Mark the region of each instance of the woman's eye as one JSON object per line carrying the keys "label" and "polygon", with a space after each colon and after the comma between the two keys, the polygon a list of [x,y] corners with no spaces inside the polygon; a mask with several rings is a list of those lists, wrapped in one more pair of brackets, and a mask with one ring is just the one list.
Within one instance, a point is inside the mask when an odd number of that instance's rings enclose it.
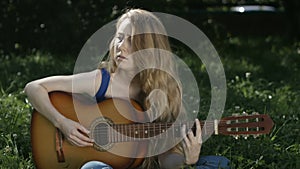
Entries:
{"label": "woman's eye", "polygon": [[119,37],[116,37],[117,41],[120,42],[123,40]]}
{"label": "woman's eye", "polygon": [[116,43],[120,43],[124,41],[129,42],[127,43],[131,44],[131,36],[125,36],[119,35],[115,37],[116,39]]}
{"label": "woman's eye", "polygon": [[118,36],[115,38],[119,41],[117,42],[120,42],[125,38],[122,36]]}

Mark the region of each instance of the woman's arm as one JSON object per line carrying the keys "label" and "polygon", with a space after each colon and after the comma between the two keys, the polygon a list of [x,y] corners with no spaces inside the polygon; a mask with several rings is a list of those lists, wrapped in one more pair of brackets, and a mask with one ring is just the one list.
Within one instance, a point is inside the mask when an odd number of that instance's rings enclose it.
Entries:
{"label": "woman's arm", "polygon": [[176,148],[173,148],[172,150],[158,156],[159,163],[161,168],[166,169],[178,169],[185,165],[190,165],[194,164],[198,161],[201,149],[202,142],[201,135],[201,127],[200,123],[198,119],[195,120],[196,128],[196,134],[195,136],[191,130],[187,134],[186,131],[186,126],[183,126],[182,129],[181,134],[182,132],[184,142],[183,143],[183,154],[179,152]]}
{"label": "woman's arm", "polygon": [[[54,76],[41,79],[37,80],[31,82],[26,85],[24,90],[27,95],[29,100],[33,107],[50,121],[51,121],[53,125],[61,130],[64,134],[67,139],[73,144],[79,146],[92,146],[92,140],[84,135],[90,132],[77,122],[76,122],[66,118],[61,114],[57,111],[51,103],[48,93],[52,91],[60,91],[76,93],[86,93],[92,96],[94,96],[98,89],[100,85],[101,81],[101,74],[100,70],[95,70],[95,71],[73,75],[65,76]],[[77,85],[73,86],[74,81]]]}

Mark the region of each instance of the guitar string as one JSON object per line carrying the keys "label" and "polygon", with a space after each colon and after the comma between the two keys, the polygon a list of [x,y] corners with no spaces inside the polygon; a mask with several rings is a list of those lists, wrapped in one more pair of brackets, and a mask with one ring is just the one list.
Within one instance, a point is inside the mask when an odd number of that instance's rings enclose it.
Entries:
{"label": "guitar string", "polygon": [[[157,135],[156,133],[158,132],[154,132],[155,134],[151,134],[151,131],[149,135],[139,132],[138,132],[137,136],[134,132],[133,134],[130,130],[129,132],[125,130],[126,132],[125,137],[123,132],[123,135],[121,131],[121,133],[116,133],[108,135],[109,137],[108,138],[109,142],[119,142],[130,141],[134,141],[148,139],[152,137],[156,136],[160,134],[163,134],[160,130]],[[101,139],[102,139],[103,134],[102,136],[101,134],[96,138]],[[178,133],[174,133],[173,132],[173,136],[176,134],[177,137],[179,133],[177,132]],[[213,131],[212,129],[211,131]],[[234,130],[233,132],[235,132]],[[106,133],[107,135],[107,132]]]}
{"label": "guitar string", "polygon": [[[108,125],[114,128],[116,128],[122,126],[126,128],[128,126],[136,126],[140,127],[141,125],[144,129],[146,127],[148,129],[158,128],[165,127],[170,128],[168,127],[174,126],[178,127],[179,126],[183,126],[184,124],[188,127],[186,128],[192,128],[188,126],[195,126],[195,123],[193,122],[190,122],[186,123],[145,123],[127,124],[118,124]],[[213,121],[205,121],[207,122],[203,124],[203,122],[200,124],[202,129],[204,126],[208,127],[206,126],[210,127],[215,125],[215,122]],[[225,124],[229,125],[227,124],[228,120],[222,120],[224,121],[219,121],[218,126]],[[255,121],[251,123],[259,123]],[[96,130],[101,130],[102,128],[98,129]],[[133,127],[135,130],[137,128]],[[231,123],[234,124],[236,123]],[[248,123],[250,123],[249,121]],[[229,124],[231,124],[230,122]],[[241,124],[243,124],[242,122]]]}
{"label": "guitar string", "polygon": [[[121,127],[119,128],[130,126],[127,128],[132,128],[137,129],[136,127],[140,127],[152,129],[154,128],[155,129],[164,127],[168,128],[173,127],[171,126],[177,127],[185,125],[188,127],[186,128],[191,128],[193,126],[195,126],[195,124],[193,123],[184,123],[180,124],[168,123],[164,124],[166,123],[147,123],[141,124],[143,123],[140,123],[136,124],[119,124],[107,125],[113,128],[116,128]],[[211,122],[206,124],[201,124],[201,128],[205,126],[213,126],[216,124],[213,122]],[[96,130],[101,130],[102,128],[98,129]],[[191,127],[190,127],[188,126],[192,126]],[[133,125],[134,127],[132,127]]]}
{"label": "guitar string", "polygon": [[[160,135],[164,133],[163,131],[168,129],[162,128],[164,129],[159,128],[159,129],[154,127],[150,128],[150,127],[146,129],[147,133],[143,133],[145,132],[145,130],[141,130],[138,128],[136,128],[136,125],[130,125],[135,127],[126,128],[128,127],[122,128],[122,126],[118,125],[118,127],[115,126],[116,133],[114,133],[101,130],[97,130],[94,132],[97,132],[99,137],[97,138],[104,136],[102,135],[106,135],[111,136],[109,140],[112,142],[116,142],[132,140],[147,138],[148,138]],[[172,134],[178,136],[180,133],[179,134],[177,129],[176,133],[172,132]],[[211,127],[210,129],[206,129],[206,131],[213,131]],[[130,129],[135,128],[136,130],[134,131]],[[163,127],[170,127],[167,125]],[[109,132],[110,134],[108,134]],[[125,134],[125,138],[124,136]],[[123,132],[124,131],[126,132]]]}
{"label": "guitar string", "polygon": [[[109,133],[114,136],[109,137],[110,142],[131,141],[133,141],[139,139],[144,139],[165,133],[161,131],[167,130],[167,128],[169,128],[174,125],[178,127],[184,125],[181,123],[177,124],[171,123],[148,123],[146,124],[113,124],[111,127],[113,128],[119,133],[113,134],[106,129],[105,128],[95,129],[95,133],[96,132],[99,134],[97,138],[101,139],[102,135],[101,134],[105,133],[105,134]],[[207,123],[206,127],[209,127],[209,131],[211,129],[214,129],[210,127],[214,126],[214,122],[210,121],[207,121]],[[190,125],[194,126],[192,127],[191,128],[195,128],[194,122],[193,122],[184,123],[187,125],[187,128],[190,128],[189,125]],[[219,125],[221,123],[223,123],[229,121],[227,120],[223,120],[225,121],[220,121]],[[205,124],[201,123],[201,128],[203,128]],[[143,132],[147,131],[150,133],[148,134]],[[124,136],[124,132],[122,131],[125,131],[125,138]],[[153,133],[155,134],[151,134],[151,132]],[[143,130],[140,129],[143,128]],[[207,128],[204,129],[207,130]],[[131,129],[133,128],[134,130]],[[138,132],[137,134],[135,133]]]}
{"label": "guitar string", "polygon": [[[175,127],[180,127],[184,124],[175,124],[171,123],[165,124],[155,123],[155,125],[152,124],[154,123],[149,123],[145,124],[118,124],[108,125],[111,127],[117,130],[123,130],[123,129],[127,130],[128,128],[130,129],[137,130],[141,130],[142,127],[144,131],[146,129],[151,130],[157,130],[157,129],[161,130],[161,129],[165,130],[166,128]],[[206,124],[201,124],[201,128],[206,127],[213,127],[216,125],[213,123],[208,123],[205,125]],[[187,128],[195,128],[195,124],[188,123],[186,124]],[[102,131],[100,130],[106,131],[105,127],[100,127],[102,128],[97,128],[94,130],[98,131]],[[234,127],[233,125],[232,127]]]}
{"label": "guitar string", "polygon": [[[192,122],[187,122],[183,123],[178,123],[180,124],[176,123],[144,123],[128,124],[113,124],[114,126],[123,125],[139,125],[145,127],[143,126],[148,125],[147,127],[151,128],[154,127],[158,126],[160,127],[164,125],[167,125],[168,127],[174,125],[178,126],[179,125],[181,126],[185,124],[188,125],[193,125],[196,123]],[[211,125],[215,125],[215,121],[206,121],[205,123],[201,122],[201,127],[203,127],[206,123],[206,126]],[[218,123],[219,126],[223,124],[228,124],[227,122],[230,120],[219,120]],[[256,123],[258,122],[256,121],[255,121]],[[234,121],[233,119],[232,121]]]}
{"label": "guitar string", "polygon": [[[112,128],[119,133],[124,133],[127,135],[133,135],[133,136],[137,133],[140,137],[141,133],[143,135],[153,135],[153,134],[150,133],[154,133],[155,136],[157,132],[157,134],[162,134],[163,132],[164,131],[171,127],[174,124],[167,124],[162,126],[160,125],[154,125],[150,123],[146,126],[143,124],[113,124],[115,125],[109,127],[113,127]],[[107,134],[108,128],[104,127],[102,128],[97,128],[93,130],[96,132],[102,134]],[[205,128],[201,130],[211,130],[213,131],[211,127],[215,125],[206,125],[206,128]],[[186,127],[189,128],[195,128],[194,124],[193,123],[193,127]],[[201,125],[202,129],[203,127],[205,125]],[[178,129],[174,129],[177,131],[178,133]],[[143,132],[147,131],[147,133],[145,133]],[[207,129],[207,126],[208,127],[210,128]],[[191,124],[190,122],[188,125]],[[148,134],[149,131],[150,134]],[[142,130],[140,129],[143,128]],[[180,124],[179,126],[181,126]],[[234,128],[233,126],[232,128]],[[253,128],[255,128],[254,126]],[[178,128],[178,125],[177,126]]]}

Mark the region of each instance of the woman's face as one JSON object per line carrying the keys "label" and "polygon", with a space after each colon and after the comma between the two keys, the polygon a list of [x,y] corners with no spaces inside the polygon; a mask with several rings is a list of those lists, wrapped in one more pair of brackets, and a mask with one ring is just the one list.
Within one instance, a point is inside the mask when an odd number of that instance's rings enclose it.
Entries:
{"label": "woman's face", "polygon": [[133,58],[129,55],[132,53],[131,37],[132,29],[131,22],[129,18],[127,18],[122,21],[117,29],[115,40],[114,44],[116,48],[116,53],[114,57],[114,60],[119,68],[130,70],[131,70],[135,67],[134,64]]}

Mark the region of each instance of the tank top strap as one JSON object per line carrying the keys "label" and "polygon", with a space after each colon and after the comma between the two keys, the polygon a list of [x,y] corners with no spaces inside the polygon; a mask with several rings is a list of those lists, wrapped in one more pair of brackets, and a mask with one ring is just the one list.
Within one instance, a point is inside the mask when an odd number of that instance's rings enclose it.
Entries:
{"label": "tank top strap", "polygon": [[95,96],[97,101],[97,102],[101,102],[101,101],[105,100],[105,94],[107,90],[110,80],[110,75],[108,71],[105,69],[103,68],[101,69],[102,79],[100,87]]}

